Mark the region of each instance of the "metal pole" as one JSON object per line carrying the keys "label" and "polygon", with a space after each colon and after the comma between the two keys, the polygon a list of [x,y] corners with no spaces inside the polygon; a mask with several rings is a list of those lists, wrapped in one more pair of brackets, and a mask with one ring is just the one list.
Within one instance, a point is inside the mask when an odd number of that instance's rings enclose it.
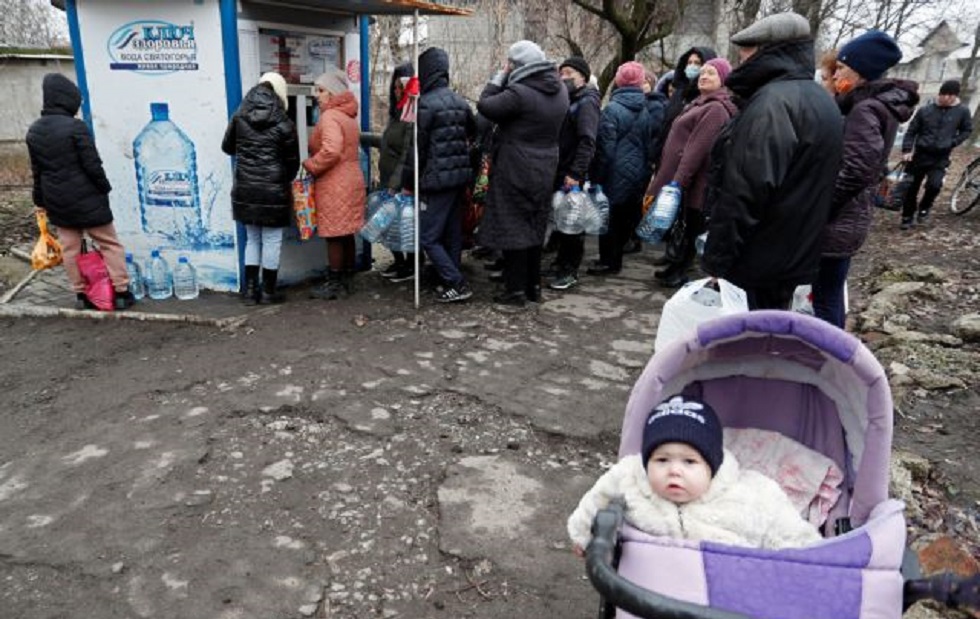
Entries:
{"label": "metal pole", "polygon": [[[421,251],[419,234],[420,220],[420,204],[421,198],[419,189],[418,126],[418,105],[421,92],[420,91],[415,103],[416,118],[413,124],[413,147],[414,166],[413,170],[414,192],[414,245],[415,249],[414,256],[414,268],[415,272],[414,285],[414,302],[416,310],[420,307],[420,281],[422,275],[420,271],[420,255]],[[419,25],[419,11],[415,9],[413,19],[413,54],[416,76],[419,76],[419,51],[418,47]]]}

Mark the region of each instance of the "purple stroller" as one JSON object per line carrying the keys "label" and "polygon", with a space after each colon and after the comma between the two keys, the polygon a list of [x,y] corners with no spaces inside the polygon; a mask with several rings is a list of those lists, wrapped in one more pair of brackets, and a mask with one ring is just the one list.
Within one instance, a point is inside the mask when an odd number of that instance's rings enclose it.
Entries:
{"label": "purple stroller", "polygon": [[913,602],[930,597],[952,606],[977,604],[978,577],[963,581],[948,574],[920,580],[917,563],[905,547],[906,526],[901,502],[887,498],[893,423],[891,393],[883,368],[857,338],[818,319],[792,312],[760,311],[729,316],[701,324],[696,334],[661,351],[651,359],[633,389],[626,409],[618,457],[640,452],[643,426],[648,412],[665,397],[680,392],[709,401],[725,427],[772,430],[832,459],[844,475],[840,496],[825,522],[823,542],[801,549],[764,550],[650,536],[631,527],[623,518],[623,506],[615,503],[597,515],[586,559],[589,578],[603,597],[599,617],[658,617],[700,619],[897,619]]}

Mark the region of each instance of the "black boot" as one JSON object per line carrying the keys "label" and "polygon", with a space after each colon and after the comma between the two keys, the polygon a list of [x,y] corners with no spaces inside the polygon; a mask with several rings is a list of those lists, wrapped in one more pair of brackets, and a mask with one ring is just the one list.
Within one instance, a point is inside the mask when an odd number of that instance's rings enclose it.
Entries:
{"label": "black boot", "polygon": [[125,311],[132,307],[136,302],[134,295],[128,287],[126,290],[119,292],[115,292],[114,299],[114,311]]}
{"label": "black boot", "polygon": [[76,299],[74,309],[79,310],[92,310],[97,309],[95,305],[90,301],[85,293],[76,293]]}
{"label": "black boot", "polygon": [[346,295],[349,296],[353,294],[354,290],[354,282],[355,270],[349,269],[342,272],[341,283],[343,289]]}
{"label": "black boot", "polygon": [[310,297],[325,300],[336,300],[345,294],[345,290],[341,282],[342,278],[342,271],[329,270],[327,282],[320,286],[310,291]]}
{"label": "black boot", "polygon": [[274,304],[283,302],[283,296],[277,292],[277,287],[278,269],[262,269],[262,286],[259,299],[259,304]]}
{"label": "black boot", "polygon": [[259,265],[245,265],[245,281],[241,295],[242,301],[249,305],[254,305],[260,301],[259,273],[260,269]]}

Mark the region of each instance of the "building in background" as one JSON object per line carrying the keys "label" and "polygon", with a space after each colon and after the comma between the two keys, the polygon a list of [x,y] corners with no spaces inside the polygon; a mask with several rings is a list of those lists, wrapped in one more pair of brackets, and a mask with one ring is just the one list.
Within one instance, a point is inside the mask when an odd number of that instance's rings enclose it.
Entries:
{"label": "building in background", "polygon": [[[890,71],[889,76],[913,80],[919,83],[919,93],[923,104],[935,98],[943,81],[955,79],[960,81],[972,52],[972,45],[962,40],[945,19],[929,32],[922,40],[913,54],[905,53],[902,62]],[[972,114],[976,111],[980,98],[976,96],[975,80],[970,88],[961,93],[961,99],[969,108]]]}

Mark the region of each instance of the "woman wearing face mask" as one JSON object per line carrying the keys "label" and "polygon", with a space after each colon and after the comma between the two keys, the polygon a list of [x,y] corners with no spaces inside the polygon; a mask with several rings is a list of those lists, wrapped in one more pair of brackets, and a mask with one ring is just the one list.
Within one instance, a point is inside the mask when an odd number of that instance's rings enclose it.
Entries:
{"label": "woman wearing face mask", "polygon": [[710,59],[702,68],[697,81],[700,95],[689,104],[673,123],[665,143],[660,166],[647,194],[655,197],[662,187],[675,180],[681,188],[682,208],[678,216],[679,222],[671,232],[678,235],[670,241],[677,249],[671,256],[667,269],[662,272],[661,284],[669,288],[681,287],[686,281],[685,274],[692,264],[695,256],[695,238],[706,230],[702,210],[707,181],[711,146],[727,121],[736,114],[737,109],[724,85],[732,69],[728,61],[723,58]]}
{"label": "woman wearing face mask", "polygon": [[701,67],[704,63],[718,56],[711,47],[693,47],[681,55],[674,71],[672,85],[674,90],[669,99],[666,106],[662,128],[660,134],[661,138],[656,143],[654,149],[654,165],[659,165],[663,146],[672,124],[683,110],[685,106],[700,95],[697,83]]}
{"label": "woman wearing face mask", "polygon": [[816,316],[841,328],[845,326],[844,287],[851,259],[866,239],[871,225],[874,193],[885,169],[899,124],[908,120],[919,99],[916,82],[904,80],[883,79],[884,73],[900,61],[902,54],[893,38],[880,31],[871,30],[846,44],[839,51],[834,79],[838,106],[845,117],[843,159],[835,182],[830,215],[821,237],[821,257],[817,279],[813,285],[813,303]]}

